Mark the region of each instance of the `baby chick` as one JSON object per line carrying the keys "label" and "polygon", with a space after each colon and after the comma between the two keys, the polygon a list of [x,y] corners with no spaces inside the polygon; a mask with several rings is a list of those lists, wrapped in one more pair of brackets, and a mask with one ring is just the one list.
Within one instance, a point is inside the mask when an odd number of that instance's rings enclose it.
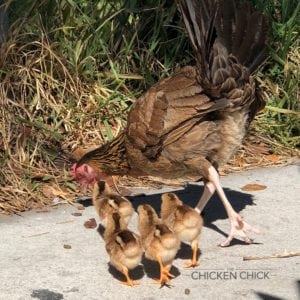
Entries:
{"label": "baby chick", "polygon": [[104,232],[104,238],[106,245],[106,250],[110,257],[110,262],[114,267],[125,275],[126,281],[121,283],[130,286],[134,286],[140,283],[135,282],[129,277],[128,270],[133,269],[140,264],[143,252],[139,237],[129,230],[127,228],[126,222],[120,214],[115,212],[107,216],[107,225]]}
{"label": "baby chick", "polygon": [[153,260],[158,262],[160,267],[160,279],[156,280],[155,282],[160,284],[161,286],[167,284],[174,276],[169,273],[173,261],[180,246],[180,242],[176,235],[164,224],[163,225],[161,221],[158,217],[154,209],[149,205],[145,204],[138,207],[138,212],[139,218],[138,227],[140,234],[141,241],[145,251],[145,255],[147,259]]}
{"label": "baby chick", "polygon": [[164,223],[172,230],[176,233],[179,239],[183,242],[189,242],[191,245],[193,251],[192,260],[184,265],[185,268],[189,268],[194,267],[199,265],[197,260],[198,242],[203,224],[203,220],[201,216],[194,209],[189,206],[184,204],[174,193],[166,193],[162,195],[161,213],[161,217]]}
{"label": "baby chick", "polygon": [[105,227],[107,215],[114,213],[112,212],[117,212],[121,215],[127,225],[133,214],[134,210],[130,201],[129,201],[124,197],[118,195],[114,193],[110,190],[109,185],[103,181],[99,181],[94,184],[92,199],[93,204]]}

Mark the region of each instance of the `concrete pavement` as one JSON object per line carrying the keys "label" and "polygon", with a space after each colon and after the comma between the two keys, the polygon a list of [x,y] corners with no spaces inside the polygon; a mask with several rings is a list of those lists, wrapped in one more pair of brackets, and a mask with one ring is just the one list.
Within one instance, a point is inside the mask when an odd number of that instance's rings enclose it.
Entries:
{"label": "concrete pavement", "polygon": [[[218,198],[214,197],[204,211],[205,224],[200,241],[201,254],[200,258],[201,264],[197,269],[187,270],[182,268],[183,261],[191,255],[188,245],[183,247],[174,263],[172,273],[176,275],[170,288],[151,284],[151,278],[159,277],[157,264],[144,260],[144,265],[132,272],[132,277],[141,282],[140,286],[134,288],[126,287],[117,283],[117,279],[123,279],[109,264],[103,241],[97,229],[88,229],[83,226],[84,222],[91,218],[99,219],[89,201],[85,201],[86,210],[78,210],[75,206],[65,205],[48,208],[46,212],[32,211],[12,216],[0,216],[0,300],[25,300],[30,299],[53,300],[65,299],[76,300],[111,299],[271,299],[299,299],[300,281],[300,257],[283,258],[243,261],[243,256],[258,256],[284,252],[284,250],[296,252],[300,252],[300,236],[299,232],[300,216],[300,165],[262,169],[233,174],[222,178],[223,187],[233,205],[250,224],[260,228],[263,233],[255,237],[254,244],[246,245],[236,240],[231,247],[223,248],[218,247],[218,243],[222,241],[229,229],[229,224],[222,206]],[[196,204],[203,189],[201,184],[191,185],[178,191],[178,195],[191,204]],[[164,190],[147,191],[150,195],[143,197],[130,197],[135,207],[141,203],[150,203],[157,208],[160,204],[160,195]],[[242,192],[241,187],[252,183],[266,185],[266,190]],[[136,214],[129,226],[136,230]],[[71,213],[83,213],[76,217]]]}

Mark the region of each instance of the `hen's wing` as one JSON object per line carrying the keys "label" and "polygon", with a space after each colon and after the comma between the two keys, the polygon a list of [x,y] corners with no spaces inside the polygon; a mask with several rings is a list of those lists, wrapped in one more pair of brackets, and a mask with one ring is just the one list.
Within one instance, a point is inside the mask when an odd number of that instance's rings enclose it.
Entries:
{"label": "hen's wing", "polygon": [[185,67],[175,75],[159,82],[158,84],[150,88],[134,105],[129,113],[126,134],[131,145],[140,150],[149,159],[156,157],[162,148],[176,141],[191,129],[195,125],[209,117],[209,113],[224,109],[230,105],[227,99],[220,99],[214,101],[204,94],[203,90],[197,81],[195,68],[191,67]]}

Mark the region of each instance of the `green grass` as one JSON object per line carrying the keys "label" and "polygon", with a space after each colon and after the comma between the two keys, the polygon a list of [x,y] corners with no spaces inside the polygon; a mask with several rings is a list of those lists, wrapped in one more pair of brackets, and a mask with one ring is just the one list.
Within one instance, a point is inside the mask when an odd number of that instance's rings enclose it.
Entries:
{"label": "green grass", "polygon": [[300,3],[296,0],[292,0],[270,1],[258,0],[254,1],[259,9],[265,12],[270,21],[269,42],[269,49],[270,55],[260,74],[262,85],[265,89],[268,104],[261,125],[266,132],[286,146],[293,147],[300,147],[300,95],[299,91],[300,73],[300,46],[299,39],[300,17]]}

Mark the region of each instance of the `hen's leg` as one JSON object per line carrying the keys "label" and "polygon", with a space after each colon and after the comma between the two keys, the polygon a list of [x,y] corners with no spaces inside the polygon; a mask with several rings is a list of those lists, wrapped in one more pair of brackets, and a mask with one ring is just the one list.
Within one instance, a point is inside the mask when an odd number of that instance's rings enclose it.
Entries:
{"label": "hen's leg", "polygon": [[230,233],[226,240],[219,246],[228,246],[232,240],[236,235],[241,237],[246,243],[251,243],[251,241],[245,232],[250,232],[259,233],[259,231],[251,226],[245,222],[242,218],[233,208],[228,200],[220,183],[219,176],[216,170],[212,165],[208,169],[208,178],[209,182],[213,184],[224,206],[228,216],[231,224],[231,228]]}
{"label": "hen's leg", "polygon": [[203,193],[197,205],[196,204],[195,210],[199,213],[201,213],[204,208],[214,193],[216,189],[213,183],[211,182],[205,182],[204,189]]}

